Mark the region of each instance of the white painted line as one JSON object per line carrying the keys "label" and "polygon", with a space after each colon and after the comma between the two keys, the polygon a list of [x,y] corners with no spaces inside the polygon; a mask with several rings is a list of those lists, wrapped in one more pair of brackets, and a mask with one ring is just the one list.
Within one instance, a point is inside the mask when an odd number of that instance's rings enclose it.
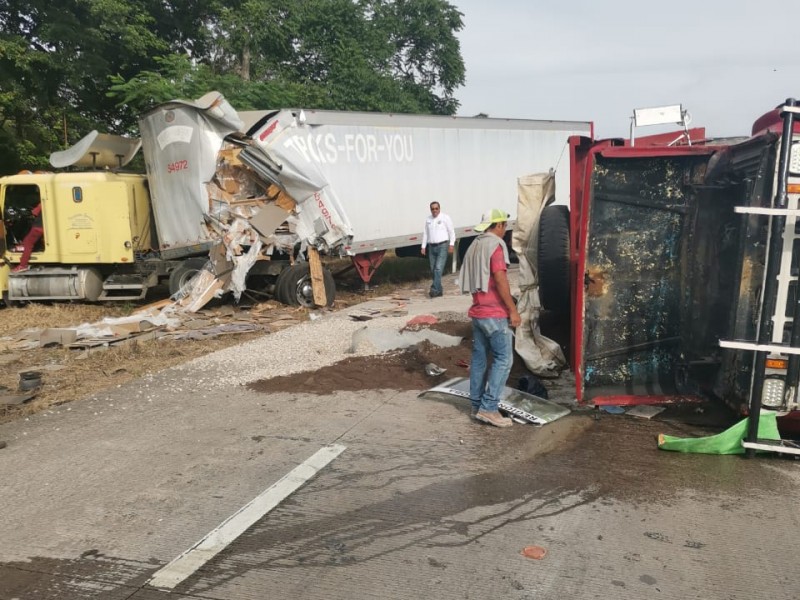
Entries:
{"label": "white painted line", "polygon": [[304,462],[295,468],[219,525],[193,546],[156,572],[147,584],[154,587],[172,589],[191,575],[220,552],[255,523],[342,453],[347,447],[335,444],[322,448]]}
{"label": "white painted line", "polygon": [[788,216],[800,216],[800,209],[778,208],[752,207],[744,206],[738,206],[733,208],[735,213],[750,214],[755,214],[777,216],[783,215]]}
{"label": "white painted line", "polygon": [[742,342],[730,340],[719,340],[719,346],[725,348],[748,350],[762,352],[766,352],[778,354],[789,354],[800,355],[800,348],[780,345],[776,344],[760,344],[753,342]]}

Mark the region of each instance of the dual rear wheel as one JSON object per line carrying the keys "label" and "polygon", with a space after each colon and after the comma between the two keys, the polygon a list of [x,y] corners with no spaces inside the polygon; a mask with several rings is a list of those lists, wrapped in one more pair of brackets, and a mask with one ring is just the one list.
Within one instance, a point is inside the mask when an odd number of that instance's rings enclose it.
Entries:
{"label": "dual rear wheel", "polygon": [[[282,270],[276,281],[274,295],[277,300],[287,305],[311,308],[315,307],[309,263],[297,263]],[[326,297],[326,306],[332,306],[335,296],[335,284],[332,273],[327,269],[323,268],[323,275]]]}

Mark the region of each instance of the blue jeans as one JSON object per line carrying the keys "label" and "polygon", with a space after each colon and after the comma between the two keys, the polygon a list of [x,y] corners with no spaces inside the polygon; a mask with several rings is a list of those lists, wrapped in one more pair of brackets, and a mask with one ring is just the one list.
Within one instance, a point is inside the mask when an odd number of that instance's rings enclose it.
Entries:
{"label": "blue jeans", "polygon": [[[473,346],[470,369],[470,396],[473,410],[480,410],[490,412],[497,412],[498,402],[511,370],[513,358],[512,333],[506,318],[488,318],[482,319],[472,318]],[[493,360],[489,369],[488,360],[489,354]]]}
{"label": "blue jeans", "polygon": [[442,275],[447,260],[449,244],[446,242],[435,245],[427,245],[427,254],[433,279],[430,291],[431,296],[439,296],[443,294],[443,290],[441,281]]}

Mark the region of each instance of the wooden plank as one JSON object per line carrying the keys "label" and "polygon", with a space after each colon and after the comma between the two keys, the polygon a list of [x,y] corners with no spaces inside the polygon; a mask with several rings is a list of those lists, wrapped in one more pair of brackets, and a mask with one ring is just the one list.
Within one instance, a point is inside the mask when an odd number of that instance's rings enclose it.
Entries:
{"label": "wooden plank", "polygon": [[322,266],[318,250],[313,247],[309,247],[308,252],[313,295],[315,304],[319,306],[327,306],[327,299]]}

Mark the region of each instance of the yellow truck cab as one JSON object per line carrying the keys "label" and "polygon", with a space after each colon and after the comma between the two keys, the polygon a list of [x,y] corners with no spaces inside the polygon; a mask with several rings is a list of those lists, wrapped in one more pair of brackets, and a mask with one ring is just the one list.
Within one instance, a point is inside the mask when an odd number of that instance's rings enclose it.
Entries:
{"label": "yellow truck cab", "polygon": [[[142,284],[127,289],[114,286],[115,274],[118,281],[141,271],[133,266],[139,257],[144,257],[153,250],[153,230],[149,196],[145,176],[107,171],[90,172],[34,173],[27,172],[0,178],[0,204],[5,235],[4,262],[0,277],[4,299],[9,300],[42,299],[84,299],[92,301],[124,297],[141,295]],[[33,222],[32,210],[40,202],[44,234],[34,247],[30,259],[31,269],[20,274],[10,272],[22,257],[23,241]],[[152,275],[139,273],[134,279],[145,279],[157,276],[154,269]]]}

